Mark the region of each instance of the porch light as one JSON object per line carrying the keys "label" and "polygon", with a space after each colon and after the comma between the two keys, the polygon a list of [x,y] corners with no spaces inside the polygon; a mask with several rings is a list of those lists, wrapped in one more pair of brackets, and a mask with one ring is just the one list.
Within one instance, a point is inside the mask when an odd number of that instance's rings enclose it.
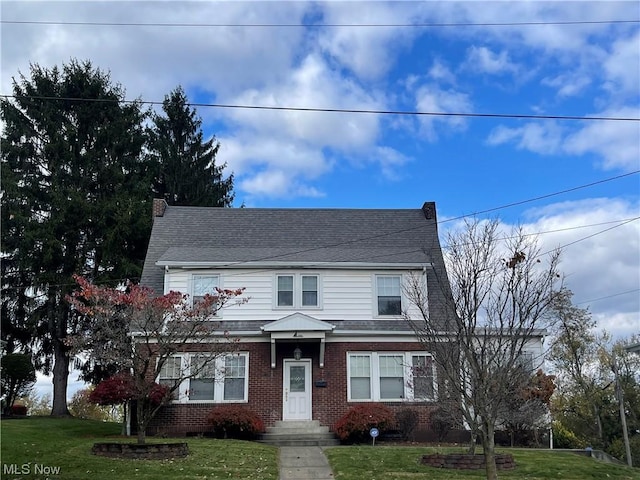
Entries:
{"label": "porch light", "polygon": [[294,359],[296,360],[300,360],[301,358],[302,351],[301,350],[299,347],[300,346],[296,346],[293,353],[294,355]]}

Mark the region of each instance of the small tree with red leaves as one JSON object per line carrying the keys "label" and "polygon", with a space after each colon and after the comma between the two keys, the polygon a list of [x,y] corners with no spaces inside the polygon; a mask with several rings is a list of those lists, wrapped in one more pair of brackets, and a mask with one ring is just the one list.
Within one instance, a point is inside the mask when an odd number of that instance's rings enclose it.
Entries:
{"label": "small tree with red leaves", "polygon": [[[151,289],[137,285],[130,285],[123,289],[96,286],[82,277],[75,277],[80,288],[68,299],[81,315],[81,323],[75,336],[69,338],[68,343],[76,353],[85,353],[94,363],[102,365],[117,365],[121,371],[128,372],[130,379],[121,378],[114,380],[111,400],[121,399],[135,401],[138,443],[145,444],[147,426],[160,408],[172,398],[183,381],[198,376],[212,366],[218,357],[236,352],[237,340],[230,338],[227,332],[221,332],[215,315],[221,308],[246,303],[243,290],[217,289],[215,294],[207,295],[193,306],[186,295],[173,291],[161,296],[155,295]],[[175,355],[183,351],[201,351],[206,355],[188,369],[182,369],[171,385],[158,385],[156,381],[166,362]]]}

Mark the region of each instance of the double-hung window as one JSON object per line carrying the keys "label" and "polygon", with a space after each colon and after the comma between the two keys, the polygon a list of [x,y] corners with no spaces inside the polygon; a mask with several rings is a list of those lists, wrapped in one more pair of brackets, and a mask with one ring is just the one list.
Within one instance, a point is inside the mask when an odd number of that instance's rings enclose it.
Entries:
{"label": "double-hung window", "polygon": [[215,373],[215,361],[208,356],[204,355],[191,355],[191,361],[190,365],[192,377],[189,381],[190,383],[188,391],[189,400],[214,400],[216,374]]}
{"label": "double-hung window", "polygon": [[233,400],[242,400],[246,398],[246,382],[247,378],[246,373],[246,365],[247,357],[240,355],[227,355],[224,360],[225,364],[224,371],[224,394],[223,398],[228,401]]}
{"label": "double-hung window", "polygon": [[376,282],[377,315],[382,316],[401,315],[402,311],[401,292],[401,275],[376,275]]}
{"label": "double-hung window", "polygon": [[280,274],[276,275],[275,288],[276,292],[274,304],[276,308],[294,308],[298,309],[313,308],[319,308],[321,304],[320,279],[319,275],[295,274]]}
{"label": "double-hung window", "polygon": [[371,399],[371,356],[368,354],[350,354],[348,359],[349,361],[349,398],[353,400],[366,400]]}
{"label": "double-hung window", "polygon": [[277,278],[277,306],[281,307],[292,306],[294,305],[294,275],[279,275]]}
{"label": "double-hung window", "polygon": [[192,275],[192,293],[193,305],[195,305],[203,299],[206,294],[213,295],[217,295],[217,288],[220,286],[219,275],[199,275]]}
{"label": "double-hung window", "polygon": [[428,400],[434,398],[434,379],[433,360],[430,355],[422,354],[412,354],[412,366],[413,388],[413,396],[415,400]]}
{"label": "double-hung window", "polygon": [[169,358],[162,367],[158,379],[159,383],[172,387],[180,382],[175,401],[179,403],[198,402],[211,402],[215,403],[232,402],[248,402],[248,375],[249,353],[241,353],[219,356],[214,358],[204,353],[182,353]]}
{"label": "double-hung window", "polygon": [[183,375],[182,370],[182,357],[180,356],[167,357],[161,368],[159,383],[168,387],[173,388]]}
{"label": "double-hung window", "polygon": [[435,397],[435,381],[432,358],[429,354],[422,352],[355,352],[348,353],[347,362],[348,384],[348,401],[433,401]]}
{"label": "double-hung window", "polygon": [[404,355],[388,354],[378,354],[379,364],[380,394],[381,399],[397,400],[405,397]]}
{"label": "double-hung window", "polygon": [[319,305],[318,300],[318,276],[312,275],[301,275],[301,282],[302,296],[301,301],[302,307],[316,307]]}

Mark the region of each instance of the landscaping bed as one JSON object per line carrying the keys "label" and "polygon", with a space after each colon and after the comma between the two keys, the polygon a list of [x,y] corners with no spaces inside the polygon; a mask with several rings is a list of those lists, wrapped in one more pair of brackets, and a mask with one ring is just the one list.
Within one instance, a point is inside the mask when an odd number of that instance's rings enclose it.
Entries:
{"label": "landscaping bed", "polygon": [[180,458],[188,456],[189,452],[188,444],[183,442],[177,443],[144,444],[126,443],[100,442],[94,444],[91,451],[95,455],[116,458],[138,459],[151,460],[161,460],[173,458]]}

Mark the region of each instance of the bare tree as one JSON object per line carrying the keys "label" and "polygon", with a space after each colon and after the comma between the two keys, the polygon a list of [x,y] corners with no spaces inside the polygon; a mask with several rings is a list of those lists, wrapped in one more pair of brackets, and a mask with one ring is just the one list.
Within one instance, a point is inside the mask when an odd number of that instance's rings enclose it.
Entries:
{"label": "bare tree", "polygon": [[[148,288],[132,285],[125,290],[96,286],[82,278],[76,277],[80,287],[70,299],[71,303],[83,316],[84,321],[77,335],[71,338],[70,343],[75,352],[83,352],[95,363],[105,365],[117,365],[119,370],[130,375],[130,384],[127,388],[128,398],[136,401],[137,436],[140,444],[145,443],[146,429],[152,419],[162,406],[173,397],[184,380],[194,378],[213,369],[217,358],[236,352],[237,341],[218,329],[215,313],[231,304],[243,304],[248,298],[242,297],[243,289],[234,290],[218,289],[215,294],[205,296],[193,306],[187,295],[173,292],[158,297]],[[171,384],[160,385],[156,382],[164,367],[176,354],[186,352],[198,353],[189,364],[172,369],[173,375]]]}
{"label": "bare tree", "polygon": [[486,462],[486,479],[497,479],[494,432],[512,392],[521,390],[530,379],[533,372],[521,367],[530,360],[536,339],[543,335],[551,317],[547,314],[560,276],[557,270],[560,251],[550,252],[543,264],[536,238],[526,235],[521,228],[516,229],[506,238],[500,238],[499,221],[473,221],[466,222],[462,230],[448,234],[445,258],[450,280],[440,278],[438,284],[451,302],[449,324],[431,320],[424,279],[419,276],[411,276],[404,286],[406,299],[421,313],[418,319],[405,314],[425,349],[432,351],[439,378],[439,397],[454,398],[475,442],[475,434],[480,437]]}

